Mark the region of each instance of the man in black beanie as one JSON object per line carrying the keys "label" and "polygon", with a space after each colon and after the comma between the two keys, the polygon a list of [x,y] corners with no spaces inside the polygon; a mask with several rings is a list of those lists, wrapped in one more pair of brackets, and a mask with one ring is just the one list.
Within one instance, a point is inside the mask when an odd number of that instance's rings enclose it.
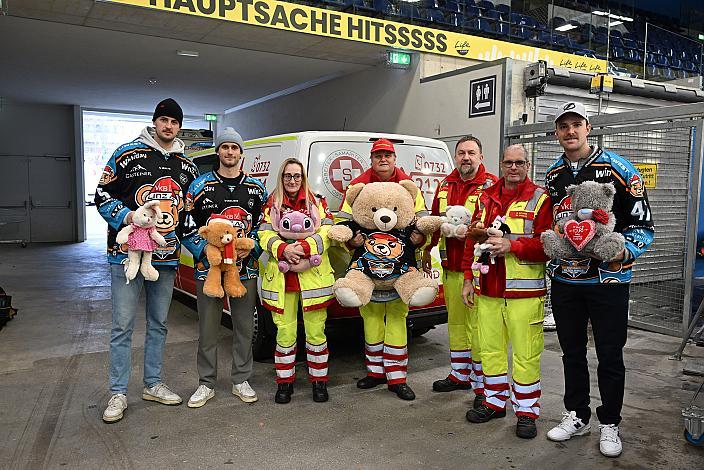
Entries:
{"label": "man in black beanie", "polygon": [[[96,205],[100,214],[108,223],[108,259],[111,269],[112,324],[110,339],[109,374],[110,399],[103,415],[104,422],[120,421],[127,406],[127,388],[131,370],[131,341],[140,293],[143,287],[146,294],[146,329],[144,351],[143,399],[169,405],[179,405],[182,401],[181,397],[169,389],[161,380],[162,358],[167,332],[166,322],[172,295],[175,276],[179,261],[185,211],[185,191],[198,175],[197,167],[184,155],[184,143],[176,137],[181,127],[183,116],[182,108],[170,97],[158,104],[153,115],[154,128],[147,126],[136,140],[119,146],[106,165],[96,192]],[[152,265],[158,274],[138,272],[136,278],[126,283],[127,244],[117,243],[116,236],[121,228],[132,223],[133,214],[141,206],[150,201],[158,201],[162,216],[157,221],[156,230],[166,239],[166,246],[155,248],[152,258]]]}

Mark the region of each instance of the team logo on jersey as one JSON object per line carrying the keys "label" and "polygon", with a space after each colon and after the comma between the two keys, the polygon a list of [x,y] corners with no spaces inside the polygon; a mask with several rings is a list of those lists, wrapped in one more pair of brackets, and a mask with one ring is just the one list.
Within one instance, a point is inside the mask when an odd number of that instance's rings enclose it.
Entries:
{"label": "team logo on jersey", "polygon": [[568,277],[573,278],[577,278],[587,273],[589,266],[590,262],[590,258],[586,258],[584,259],[562,259],[559,261],[562,273]]}
{"label": "team logo on jersey", "polygon": [[351,150],[342,149],[334,152],[328,155],[323,164],[323,181],[327,189],[332,195],[341,200],[345,192],[351,181],[363,173],[367,168],[366,163],[359,154]]}
{"label": "team logo on jersey", "polygon": [[188,177],[186,174],[182,173],[181,173],[179,177],[179,179],[182,185],[186,185],[188,182]]}
{"label": "team logo on jersey", "polygon": [[556,225],[558,221],[568,217],[572,213],[571,200],[571,196],[565,196],[558,204],[553,207],[553,219]]}
{"label": "team logo on jersey", "polygon": [[99,183],[101,185],[106,185],[115,180],[115,174],[111,167],[110,166],[106,166],[101,176]]}
{"label": "team logo on jersey", "polygon": [[159,201],[162,214],[162,218],[158,221],[156,227],[159,232],[163,234],[167,234],[171,232],[178,226],[179,220],[179,211],[183,209],[185,204],[182,190],[180,185],[170,177],[166,176],[158,179],[152,184],[145,184],[138,189],[135,195],[135,202],[140,206],[147,202],[155,200]]}
{"label": "team logo on jersey", "polygon": [[233,226],[242,230],[247,234],[250,232],[252,225],[252,217],[250,213],[240,207],[236,206],[231,206],[221,211],[219,214],[229,220],[233,225]]}
{"label": "team logo on jersey", "polygon": [[642,180],[636,173],[629,179],[629,191],[633,196],[638,198],[643,197],[644,193],[644,185]]}

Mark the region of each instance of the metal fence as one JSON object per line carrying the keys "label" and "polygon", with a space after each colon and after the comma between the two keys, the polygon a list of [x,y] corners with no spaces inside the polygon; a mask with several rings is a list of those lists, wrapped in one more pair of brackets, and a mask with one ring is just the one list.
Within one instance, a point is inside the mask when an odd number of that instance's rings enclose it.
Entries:
{"label": "metal fence", "polygon": [[[691,315],[692,280],[696,245],[696,228],[699,202],[704,104],[694,104],[593,117],[591,121],[593,129],[589,138],[590,142],[622,155],[635,164],[657,164],[656,186],[647,190],[656,229],[654,243],[636,262],[633,273],[629,314],[629,325],[680,337],[686,331]],[[512,127],[507,131],[508,144],[523,143],[533,160],[533,179],[540,184],[544,182],[546,170],[563,152],[553,133],[555,125],[551,122]]]}

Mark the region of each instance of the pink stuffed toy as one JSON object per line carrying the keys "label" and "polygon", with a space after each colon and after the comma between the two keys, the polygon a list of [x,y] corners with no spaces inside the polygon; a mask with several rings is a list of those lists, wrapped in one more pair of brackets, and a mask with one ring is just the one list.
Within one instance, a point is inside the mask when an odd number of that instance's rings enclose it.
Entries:
{"label": "pink stuffed toy", "polygon": [[[321,221],[317,207],[313,204],[309,204],[308,211],[299,211],[285,210],[280,212],[275,205],[271,207],[270,212],[271,223],[273,228],[279,235],[283,239],[290,243],[302,240],[315,234],[320,227]],[[281,272],[285,273],[289,271],[296,272],[301,272],[321,264],[323,258],[318,254],[313,254],[302,259],[296,264],[291,264],[284,260],[279,261],[278,265]]]}
{"label": "pink stuffed toy", "polygon": [[156,200],[146,203],[134,212],[131,224],[122,228],[118,233],[116,239],[118,244],[128,244],[128,258],[125,264],[125,275],[127,284],[136,277],[139,270],[146,281],[157,281],[160,273],[151,265],[152,253],[158,245],[165,246],[166,242],[163,236],[156,231],[156,222],[161,220],[160,202]]}

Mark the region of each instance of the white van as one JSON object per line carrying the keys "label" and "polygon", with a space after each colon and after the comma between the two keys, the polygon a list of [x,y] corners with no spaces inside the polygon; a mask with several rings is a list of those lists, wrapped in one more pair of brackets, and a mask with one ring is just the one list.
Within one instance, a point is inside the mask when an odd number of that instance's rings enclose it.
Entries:
{"label": "white van", "polygon": [[[437,185],[454,167],[450,152],[444,142],[428,138],[404,135],[358,132],[332,131],[309,131],[262,138],[246,141],[243,156],[243,170],[251,176],[259,178],[270,193],[274,188],[279,168],[285,158],[296,157],[305,165],[313,191],[325,197],[333,214],[339,209],[344,192],[351,181],[370,167],[370,152],[373,142],[381,138],[390,139],[394,144],[397,157],[396,165],[409,175],[422,191],[429,210]],[[433,304],[420,308],[412,308],[408,316],[409,330],[416,336],[422,335],[436,325],[448,321],[442,292]],[[195,284],[193,280],[193,260],[185,249],[176,283],[176,289],[195,297]],[[269,315],[258,315],[255,349],[256,356],[263,357],[272,353],[269,349],[268,332],[274,332],[272,324],[268,329]],[[219,160],[211,147],[189,155],[199,168],[201,174],[212,170]],[[343,308],[335,303],[328,308],[328,321],[359,316],[358,309]],[[433,277],[441,280],[438,248],[433,253]],[[347,265],[335,263],[336,274],[343,275]]]}

